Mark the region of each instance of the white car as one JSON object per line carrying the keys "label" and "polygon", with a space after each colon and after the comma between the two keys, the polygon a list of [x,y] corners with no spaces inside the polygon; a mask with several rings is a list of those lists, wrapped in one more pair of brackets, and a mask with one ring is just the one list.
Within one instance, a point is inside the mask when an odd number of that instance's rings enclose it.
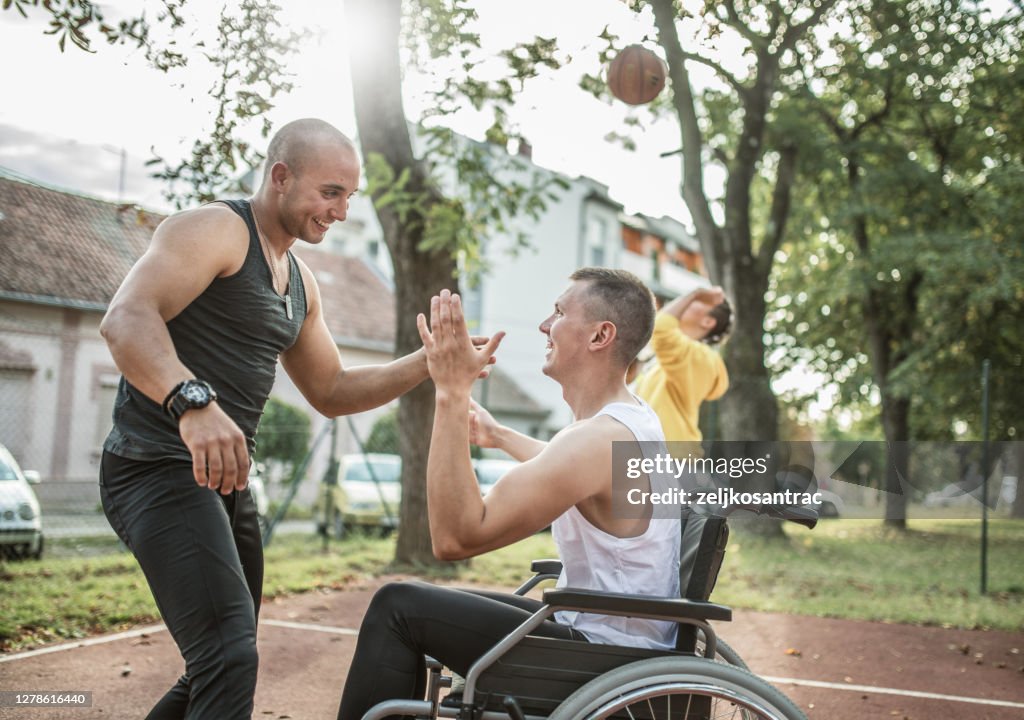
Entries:
{"label": "white car", "polygon": [[4,446],[0,444],[0,552],[11,557],[39,559],[43,553],[44,539],[42,528],[40,506],[31,485],[39,483],[39,474],[33,471],[23,472],[13,457]]}

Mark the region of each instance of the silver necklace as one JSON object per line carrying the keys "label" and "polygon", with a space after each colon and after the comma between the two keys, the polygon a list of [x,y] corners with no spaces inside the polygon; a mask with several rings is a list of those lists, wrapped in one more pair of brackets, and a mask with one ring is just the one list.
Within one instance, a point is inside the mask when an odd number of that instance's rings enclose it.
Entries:
{"label": "silver necklace", "polygon": [[[250,210],[256,227],[257,233],[267,257],[267,261],[271,271],[275,294],[277,294],[277,289],[279,282],[276,266],[269,248],[269,242],[263,232],[254,209],[250,200]],[[293,319],[292,299],[290,293],[290,283],[287,283],[285,289],[283,298],[285,305],[286,316],[289,320]]]}

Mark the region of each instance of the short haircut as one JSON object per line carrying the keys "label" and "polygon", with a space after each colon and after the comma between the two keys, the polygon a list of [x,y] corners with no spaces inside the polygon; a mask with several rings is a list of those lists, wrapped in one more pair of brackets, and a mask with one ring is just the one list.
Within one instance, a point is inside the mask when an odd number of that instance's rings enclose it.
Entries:
{"label": "short haircut", "polygon": [[321,154],[325,148],[333,146],[351,149],[355,154],[355,146],[350,139],[331,124],[319,119],[307,118],[290,122],[281,127],[272,138],[268,148],[264,171],[264,179],[268,178],[271,168],[278,162],[284,162],[295,175],[301,174],[308,160]]}
{"label": "short haircut", "polygon": [[701,340],[708,345],[715,345],[719,343],[727,336],[731,329],[732,319],[732,310],[727,298],[709,310],[708,315],[715,320],[715,324]]}
{"label": "short haircut", "polygon": [[588,296],[585,302],[587,320],[610,321],[616,328],[617,341],[614,349],[616,357],[625,368],[651,340],[655,318],[654,296],[648,287],[637,277],[628,271],[597,267],[586,267],[577,270],[570,276],[570,280],[588,283]]}

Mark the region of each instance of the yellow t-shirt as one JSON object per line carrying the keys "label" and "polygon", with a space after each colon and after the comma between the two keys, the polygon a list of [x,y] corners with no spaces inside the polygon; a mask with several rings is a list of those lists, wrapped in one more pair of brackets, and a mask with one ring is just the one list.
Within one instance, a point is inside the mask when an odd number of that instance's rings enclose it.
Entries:
{"label": "yellow t-shirt", "polygon": [[721,356],[706,344],[692,339],[680,331],[677,317],[659,311],[656,317],[651,343],[658,362],[642,373],[636,382],[635,393],[652,407],[661,421],[667,441],[696,441],[702,438],[698,425],[700,404],[704,401],[717,399],[727,390],[729,382],[727,372]]}

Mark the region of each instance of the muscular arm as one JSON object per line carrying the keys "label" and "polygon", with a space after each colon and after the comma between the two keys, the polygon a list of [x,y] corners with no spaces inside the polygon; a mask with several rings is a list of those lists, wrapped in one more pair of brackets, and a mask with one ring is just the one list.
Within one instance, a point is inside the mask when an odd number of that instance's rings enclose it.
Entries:
{"label": "muscular arm", "polygon": [[606,490],[610,483],[612,441],[624,439],[608,433],[606,425],[590,421],[560,433],[531,459],[512,469],[482,498],[473,474],[468,447],[468,431],[464,419],[469,408],[468,394],[438,391],[427,473],[428,512],[434,553],[438,558],[451,560],[471,557],[516,542],[546,527],[571,507]]}
{"label": "muscular arm", "polygon": [[308,312],[299,336],[292,348],[282,354],[281,363],[298,388],[316,410],[328,417],[360,412],[380,406],[408,391],[428,377],[425,354],[420,350],[386,364],[362,366],[351,369],[344,368],[337,348],[323,317],[321,297],[315,279],[303,262],[299,261],[308,299]]}
{"label": "muscular arm", "polygon": [[147,251],[131,270],[116,293],[100,326],[100,331],[107,342],[115,362],[128,381],[153,401],[160,403],[179,381],[193,377],[192,373],[178,358],[166,325],[200,294],[216,277],[236,272],[244,260],[248,239],[242,221],[228,208],[208,206],[168,218],[159,226]]}
{"label": "muscular arm", "polygon": [[[177,383],[195,376],[178,358],[166,325],[196,298],[215,278],[236,272],[244,261],[248,245],[248,232],[242,220],[229,209],[219,205],[209,205],[168,218],[159,226],[147,251],[131,270],[112,300],[100,328],[117,366],[131,384],[155,402],[160,403]],[[244,434],[215,402],[204,408],[185,411],[179,422],[179,432],[193,459],[193,472],[198,484],[225,493],[246,487],[249,459]]]}

